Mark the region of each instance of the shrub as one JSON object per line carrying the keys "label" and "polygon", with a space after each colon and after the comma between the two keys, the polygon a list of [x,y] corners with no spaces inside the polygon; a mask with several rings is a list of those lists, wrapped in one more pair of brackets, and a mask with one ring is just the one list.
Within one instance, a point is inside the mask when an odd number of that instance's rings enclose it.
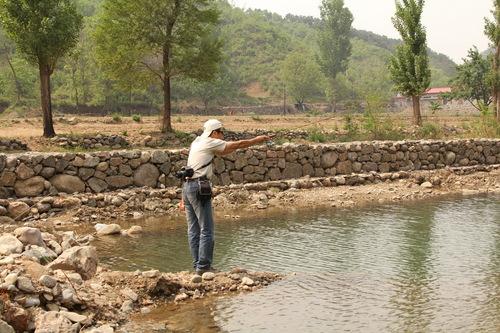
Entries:
{"label": "shrub", "polygon": [[112,116],[112,118],[113,122],[118,123],[119,123],[123,120],[122,119],[121,115],[117,113],[113,113]]}
{"label": "shrub", "polygon": [[132,120],[135,122],[140,123],[141,121],[141,116],[137,114],[135,114],[132,116]]}
{"label": "shrub", "polygon": [[439,138],[442,132],[441,128],[438,124],[432,123],[424,123],[419,129],[419,136],[422,138],[430,138],[434,139]]}
{"label": "shrub", "polygon": [[262,122],[263,119],[259,116],[258,115],[254,115],[250,118],[253,120],[257,122]]}

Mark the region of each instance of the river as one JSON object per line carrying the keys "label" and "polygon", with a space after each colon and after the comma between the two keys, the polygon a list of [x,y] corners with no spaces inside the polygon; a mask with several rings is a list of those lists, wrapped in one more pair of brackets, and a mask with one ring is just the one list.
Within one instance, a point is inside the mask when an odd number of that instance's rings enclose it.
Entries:
{"label": "river", "polygon": [[[444,199],[403,204],[375,205],[358,209],[298,211],[292,209],[265,217],[218,221],[216,228],[215,267],[221,270],[229,270],[236,266],[259,271],[270,271],[289,274],[286,279],[253,293],[188,304],[182,307],[167,307],[155,313],[156,318],[168,319],[171,325],[185,331],[222,332],[494,332],[500,332],[500,196],[479,196],[475,197],[452,197]],[[116,270],[157,269],[164,271],[190,270],[190,263],[185,224],[159,218],[147,221],[146,232],[139,238],[105,238],[95,242],[104,265]]]}

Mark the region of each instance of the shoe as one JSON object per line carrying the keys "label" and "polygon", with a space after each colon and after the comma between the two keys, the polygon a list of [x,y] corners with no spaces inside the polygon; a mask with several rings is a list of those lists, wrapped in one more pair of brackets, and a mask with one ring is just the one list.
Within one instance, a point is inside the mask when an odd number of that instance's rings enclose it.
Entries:
{"label": "shoe", "polygon": [[214,273],[219,271],[217,270],[212,267],[209,268],[201,269],[196,269],[196,274],[201,276],[202,275],[207,272],[212,272]]}

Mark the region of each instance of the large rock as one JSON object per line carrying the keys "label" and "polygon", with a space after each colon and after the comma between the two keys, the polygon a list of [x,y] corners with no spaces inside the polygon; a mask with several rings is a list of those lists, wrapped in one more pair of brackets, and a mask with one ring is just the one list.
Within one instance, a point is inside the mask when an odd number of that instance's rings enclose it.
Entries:
{"label": "large rock", "polygon": [[15,182],[17,177],[15,173],[10,171],[4,170],[0,175],[0,186],[5,186],[9,187],[14,186]]}
{"label": "large rock", "polygon": [[2,320],[0,320],[0,333],[15,333],[14,329],[12,327]]}
{"label": "large rock", "polygon": [[120,234],[121,232],[121,227],[117,224],[108,224],[110,225],[96,224],[95,227],[98,235],[107,235]]}
{"label": "large rock", "polygon": [[98,193],[104,192],[108,187],[108,183],[105,182],[105,181],[95,177],[92,177],[92,178],[88,180],[88,184],[90,188],[91,188],[93,192]]}
{"label": "large rock", "polygon": [[37,176],[25,180],[21,180],[16,182],[14,186],[14,189],[17,197],[33,197],[42,194],[45,188],[44,184],[45,180],[43,177]]}
{"label": "large rock", "polygon": [[36,322],[36,328],[35,333],[77,333],[78,329],[77,325],[73,325],[71,321],[67,317],[60,313],[55,311],[50,311],[42,314],[37,317]]}
{"label": "large rock", "polygon": [[19,201],[15,201],[17,202],[11,202],[7,208],[9,213],[9,216],[16,220],[21,218],[25,215],[29,213],[30,208],[26,203]]}
{"label": "large rock", "polygon": [[338,174],[351,174],[352,172],[352,162],[347,160],[348,161],[339,162],[336,168]]}
{"label": "large rock", "polygon": [[59,192],[70,193],[76,193],[74,192],[80,193],[85,191],[85,183],[79,178],[75,176],[67,175],[63,174],[59,174],[51,178],[50,182]]}
{"label": "large rock", "polygon": [[81,205],[81,201],[79,198],[73,197],[56,197],[53,202],[52,206],[56,208],[65,208],[65,209],[82,206]]}
{"label": "large rock", "polygon": [[0,155],[0,172],[2,172],[6,165],[6,156],[4,155]]}
{"label": "large rock", "polygon": [[29,250],[24,251],[23,254],[24,257],[32,258],[36,259],[39,263],[45,264],[51,262],[55,259],[57,258],[57,254],[49,248],[32,245]]}
{"label": "large rock", "polygon": [[446,165],[450,165],[454,164],[454,163],[456,159],[456,154],[453,152],[451,151],[446,153],[445,161]]}
{"label": "large rock", "polygon": [[45,244],[43,240],[42,235],[39,229],[28,227],[22,227],[14,230],[14,235],[25,245],[36,245],[41,247],[45,247]]}
{"label": "large rock", "polygon": [[132,178],[124,176],[109,176],[111,177],[106,177],[106,179],[105,180],[111,189],[116,189],[125,188],[131,186],[133,182],[132,183]]}
{"label": "large rock", "polygon": [[76,246],[78,247],[73,247],[65,251],[54,261],[47,267],[54,269],[71,270],[76,272],[80,274],[83,279],[87,280],[94,276],[96,272],[98,263],[98,258],[97,253],[95,247],[91,246]]}
{"label": "large rock", "polygon": [[139,166],[134,173],[134,185],[141,187],[142,186],[147,186],[155,188],[159,177],[160,173],[157,167],[150,163]]}
{"label": "large rock", "polygon": [[330,168],[334,166],[338,159],[338,155],[336,152],[330,151],[325,153],[321,156],[321,167],[325,169]]}
{"label": "large rock", "polygon": [[0,255],[9,255],[13,253],[21,253],[23,249],[23,243],[16,238],[15,236],[9,234],[5,234],[0,237]]}
{"label": "large rock", "polygon": [[34,170],[30,168],[23,163],[21,163],[16,169],[15,171],[19,179],[24,180],[33,177],[35,174]]}
{"label": "large rock", "polygon": [[15,222],[15,220],[7,216],[0,216],[0,224],[14,224]]}
{"label": "large rock", "polygon": [[151,158],[151,162],[155,164],[162,164],[170,161],[170,156],[169,158],[168,152],[162,151],[154,151]]}
{"label": "large rock", "polygon": [[283,179],[291,179],[298,178],[302,177],[303,173],[303,168],[300,164],[288,162],[286,165],[285,169],[283,170],[282,175]]}

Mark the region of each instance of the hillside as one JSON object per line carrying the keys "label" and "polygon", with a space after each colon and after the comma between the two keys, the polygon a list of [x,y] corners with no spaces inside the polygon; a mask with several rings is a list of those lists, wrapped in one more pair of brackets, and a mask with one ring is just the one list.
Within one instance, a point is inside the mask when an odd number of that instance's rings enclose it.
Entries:
{"label": "hillside", "polygon": [[[281,97],[283,86],[280,77],[281,62],[290,52],[299,51],[313,58],[317,51],[317,31],[320,21],[316,18],[289,15],[285,17],[262,10],[244,10],[233,7],[225,0],[220,0],[221,22],[218,31],[224,42],[224,76],[230,76],[230,91],[223,91],[213,98],[212,105],[242,104],[267,102],[272,103]],[[125,89],[107,79],[95,61],[93,32],[102,0],[75,0],[85,18],[85,24],[77,50],[60,62],[53,76],[53,104],[60,110],[76,109],[77,103],[82,110],[88,107],[110,111],[125,110],[130,107],[137,109],[158,108],[162,102],[162,94],[153,81],[150,87],[130,86]],[[398,41],[366,31],[353,30],[352,35],[353,50],[349,68],[345,76],[340,78],[346,99],[361,99],[369,95],[376,95],[383,98],[393,96],[392,85],[387,69],[387,62]],[[27,64],[15,51],[13,45],[0,49],[0,105],[37,106],[39,92],[36,68]],[[447,57],[429,50],[433,77],[432,86],[446,85],[454,74],[455,64]],[[174,104],[201,104],[199,90],[193,82],[173,81]],[[0,45],[10,45],[7,39],[0,33]],[[17,90],[12,69],[14,69],[18,81]],[[318,101],[325,100],[324,96],[316,96]]]}

